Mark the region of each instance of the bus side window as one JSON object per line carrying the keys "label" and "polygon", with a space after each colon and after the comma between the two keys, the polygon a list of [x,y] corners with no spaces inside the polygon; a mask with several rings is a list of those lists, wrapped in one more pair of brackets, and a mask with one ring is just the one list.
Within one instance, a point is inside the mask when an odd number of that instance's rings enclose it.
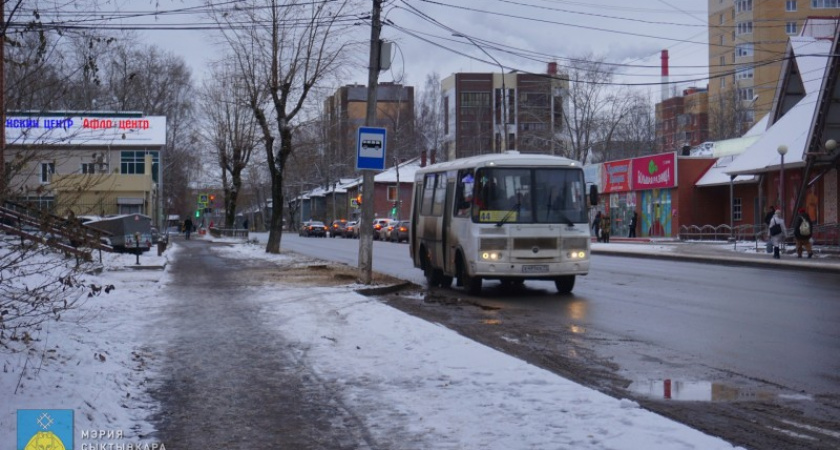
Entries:
{"label": "bus side window", "polygon": [[455,207],[455,215],[459,217],[465,217],[469,215],[471,205],[473,200],[474,182],[473,174],[471,169],[460,171],[458,175],[458,182],[456,192],[456,197],[457,201]]}

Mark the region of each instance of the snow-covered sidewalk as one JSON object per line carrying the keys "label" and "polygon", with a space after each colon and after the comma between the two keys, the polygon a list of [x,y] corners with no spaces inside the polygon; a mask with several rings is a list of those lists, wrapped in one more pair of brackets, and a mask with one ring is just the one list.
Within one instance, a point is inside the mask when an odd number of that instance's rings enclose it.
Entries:
{"label": "snow-covered sidewalk", "polygon": [[[299,352],[299,358],[323,380],[339,387],[342,403],[356,413],[376,440],[389,441],[397,426],[406,448],[513,449],[608,449],[733,449],[731,444],[640,408],[635,402],[612,398],[470,340],[444,327],[418,319],[354,292],[355,285],[332,287],[249,288],[248,297],[263,308],[262,318]],[[0,449],[15,441],[17,409],[75,409],[76,446],[81,449],[81,430],[121,430],[127,435],[123,443],[144,441],[153,428],[148,418],[155,408],[145,391],[146,380],[158,378],[163,369],[148,358],[150,342],[166,342],[148,318],[161,307],[179,301],[168,296],[166,271],[107,270],[92,282],[115,285],[117,290],[106,296],[93,297],[68,320],[45,326],[31,352],[14,343],[19,353],[1,352],[3,371],[0,375]],[[286,262],[292,255],[266,255],[260,245],[217,246],[213,249],[225,258],[263,259],[268,264]],[[111,270],[134,263],[130,261],[108,261]],[[178,243],[164,255],[170,259],[178,258]]]}

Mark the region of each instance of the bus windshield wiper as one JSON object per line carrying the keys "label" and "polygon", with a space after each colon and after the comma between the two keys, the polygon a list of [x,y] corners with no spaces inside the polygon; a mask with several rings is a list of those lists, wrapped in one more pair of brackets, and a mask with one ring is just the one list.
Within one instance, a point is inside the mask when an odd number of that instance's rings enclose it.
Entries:
{"label": "bus windshield wiper", "polygon": [[498,222],[496,224],[497,227],[501,227],[503,224],[507,222],[510,217],[513,213],[514,212],[519,210],[521,206],[521,203],[517,202],[514,206],[510,208],[502,219]]}

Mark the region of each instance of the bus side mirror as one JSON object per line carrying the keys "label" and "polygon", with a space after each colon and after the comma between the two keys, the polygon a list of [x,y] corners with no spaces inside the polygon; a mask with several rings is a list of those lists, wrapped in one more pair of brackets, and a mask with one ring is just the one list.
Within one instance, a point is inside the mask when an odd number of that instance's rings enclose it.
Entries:
{"label": "bus side mirror", "polygon": [[589,195],[589,201],[591,206],[597,206],[599,202],[599,196],[598,189],[597,185],[593,184],[591,186],[590,184]]}

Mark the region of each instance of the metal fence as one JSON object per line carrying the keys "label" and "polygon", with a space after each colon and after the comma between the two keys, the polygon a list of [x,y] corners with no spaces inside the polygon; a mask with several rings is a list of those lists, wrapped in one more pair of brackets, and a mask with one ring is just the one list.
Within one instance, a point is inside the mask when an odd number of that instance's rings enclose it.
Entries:
{"label": "metal fence", "polygon": [[[739,225],[734,227],[724,224],[715,226],[711,225],[696,226],[698,225],[681,226],[678,236],[680,240],[719,241],[763,241],[767,239],[768,233],[768,228],[766,224],[756,225]],[[814,243],[818,245],[840,246],[840,223],[831,223],[829,224],[815,225],[813,231]],[[787,230],[787,239],[793,239],[793,230],[791,226]]]}

